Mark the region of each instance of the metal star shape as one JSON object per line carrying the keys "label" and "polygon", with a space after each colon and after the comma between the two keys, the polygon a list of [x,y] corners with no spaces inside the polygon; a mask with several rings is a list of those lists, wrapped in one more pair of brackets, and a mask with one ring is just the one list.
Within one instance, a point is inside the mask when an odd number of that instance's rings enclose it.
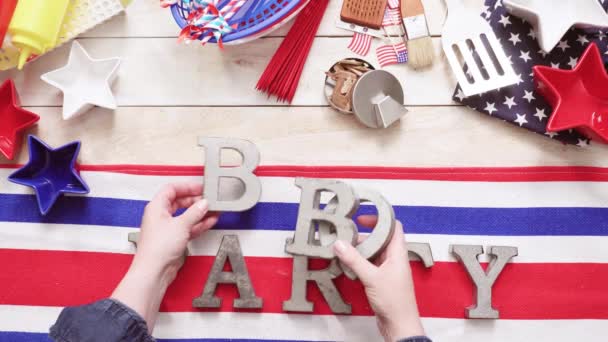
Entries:
{"label": "metal star shape", "polygon": [[85,194],[89,192],[88,186],[76,171],[75,166],[80,147],[80,142],[73,142],[55,149],[52,148],[36,137],[32,135],[28,136],[30,158],[27,164],[9,176],[9,181],[22,185],[32,187],[35,191],[39,208],[42,215],[46,215],[60,196],[64,193]]}
{"label": "metal star shape", "polygon": [[570,129],[576,129],[589,138],[603,142],[608,144],[608,92],[608,75],[604,67],[598,46],[593,42],[586,50],[573,70],[554,69],[544,66],[535,66],[534,71],[538,92],[544,96],[553,108],[547,127],[547,131],[560,131]]}
{"label": "metal star shape", "polygon": [[77,41],[74,41],[71,48],[68,63],[63,67],[45,74],[40,78],[47,83],[61,90],[64,94],[63,105],[63,119],[67,120],[71,118],[82,114],[95,106],[111,109],[116,109],[117,107],[115,99],[110,87],[113,81],[115,80],[120,63],[120,58],[98,59],[91,58],[90,56]]}
{"label": "metal star shape", "polygon": [[503,3],[508,11],[514,15],[522,18],[531,23],[535,30],[537,35],[537,40],[543,51],[550,52],[558,43],[564,35],[572,26],[581,27],[587,26],[608,27],[608,16],[603,8],[597,0],[562,1],[548,0],[503,0]]}
{"label": "metal star shape", "polygon": [[13,81],[8,78],[0,87],[0,152],[11,161],[14,157],[16,152],[19,148],[21,144],[21,137],[24,130],[33,125],[39,120],[39,116],[29,111],[22,109],[18,104],[18,96]]}

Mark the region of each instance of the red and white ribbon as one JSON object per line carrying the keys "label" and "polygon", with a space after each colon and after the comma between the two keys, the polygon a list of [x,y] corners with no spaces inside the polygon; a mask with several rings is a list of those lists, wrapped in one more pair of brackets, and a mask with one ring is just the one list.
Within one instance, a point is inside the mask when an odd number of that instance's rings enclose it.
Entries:
{"label": "red and white ribbon", "polygon": [[178,39],[180,41],[189,41],[199,39],[204,46],[211,38],[215,37],[220,48],[223,48],[222,37],[237,28],[237,24],[230,25],[228,21],[244,4],[247,0],[232,0],[220,9],[218,9],[219,0],[160,0],[161,7],[167,7],[179,3],[188,14],[186,18],[187,24],[182,30]]}

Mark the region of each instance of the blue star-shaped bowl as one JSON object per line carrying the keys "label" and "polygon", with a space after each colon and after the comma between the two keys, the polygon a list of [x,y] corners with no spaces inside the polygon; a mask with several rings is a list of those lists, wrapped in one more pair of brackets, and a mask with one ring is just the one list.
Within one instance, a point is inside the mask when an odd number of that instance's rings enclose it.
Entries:
{"label": "blue star-shaped bowl", "polygon": [[9,176],[9,181],[18,184],[31,187],[35,190],[40,211],[42,215],[46,215],[62,193],[86,194],[90,192],[89,188],[76,170],[75,166],[81,144],[79,141],[73,142],[55,149],[51,148],[41,140],[33,135],[29,135],[28,140],[30,159],[27,164]]}

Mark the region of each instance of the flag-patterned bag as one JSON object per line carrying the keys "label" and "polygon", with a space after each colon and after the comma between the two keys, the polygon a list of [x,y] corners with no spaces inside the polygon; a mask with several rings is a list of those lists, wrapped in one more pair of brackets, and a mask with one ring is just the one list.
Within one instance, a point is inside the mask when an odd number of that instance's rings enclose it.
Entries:
{"label": "flag-patterned bag", "polygon": [[[397,217],[403,222],[408,241],[430,243],[435,265],[427,270],[417,261],[411,262],[419,307],[427,334],[437,341],[601,341],[605,338],[608,313],[608,169],[577,167],[434,169],[365,167],[331,167],[261,166],[256,172],[263,185],[261,201],[249,212],[224,214],[216,228],[191,243],[186,263],[164,298],[154,336],[164,341],[376,341],[380,339],[372,312],[359,282],[340,277],[335,282],[345,301],[352,304],[353,315],[333,316],[316,287],[309,283],[309,297],[315,308],[313,314],[287,314],[282,311],[282,302],[290,298],[292,257],[284,253],[285,239],[293,235],[300,194],[293,177],[334,178],[380,191],[394,207]],[[109,296],[129,266],[135,248],[127,239],[128,232],[137,232],[145,204],[164,183],[202,180],[202,167],[82,166],[82,175],[93,191],[86,197],[62,197],[47,216],[41,217],[30,189],[10,183],[5,179],[14,169],[0,167],[0,341],[47,341],[46,333],[63,306],[85,304]],[[256,294],[264,299],[263,309],[256,311],[235,311],[231,304],[237,293],[232,285],[219,285],[218,296],[224,299],[219,310],[200,310],[192,307],[192,300],[201,294],[222,237],[227,234],[238,235]],[[518,247],[518,254],[503,270],[493,288],[493,306],[500,312],[500,319],[493,321],[468,320],[464,318],[466,308],[474,303],[474,287],[465,270],[449,252],[449,244],[512,246]],[[363,212],[370,212],[369,206],[364,206]]]}

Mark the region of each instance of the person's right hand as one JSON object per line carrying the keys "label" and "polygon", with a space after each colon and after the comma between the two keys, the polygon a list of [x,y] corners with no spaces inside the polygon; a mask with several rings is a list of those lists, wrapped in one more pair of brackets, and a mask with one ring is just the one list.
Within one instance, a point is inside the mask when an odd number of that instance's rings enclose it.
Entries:
{"label": "person's right hand", "polygon": [[[363,284],[370,304],[376,315],[379,330],[387,342],[393,342],[408,337],[425,335],[420,319],[415,296],[413,283],[404,236],[403,229],[401,222],[397,221],[395,231],[385,251],[372,263],[361,256],[352,245],[339,240],[334,245],[334,250],[339,259],[355,273]],[[377,216],[361,216],[357,219],[361,225],[372,227],[376,226]]]}

